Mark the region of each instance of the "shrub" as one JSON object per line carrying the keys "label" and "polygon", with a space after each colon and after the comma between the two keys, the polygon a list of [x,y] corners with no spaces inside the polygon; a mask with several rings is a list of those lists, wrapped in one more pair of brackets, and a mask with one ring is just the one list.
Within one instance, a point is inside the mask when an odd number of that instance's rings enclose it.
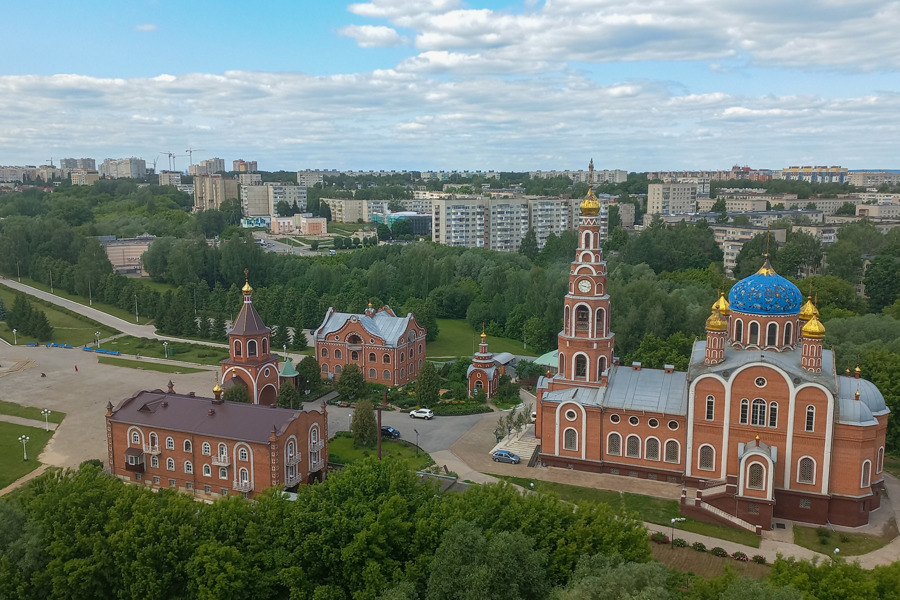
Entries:
{"label": "shrub", "polygon": [[740,551],[735,551],[731,556],[733,559],[741,562],[745,562],[749,561],[749,557],[744,553]]}
{"label": "shrub", "polygon": [[765,557],[759,554],[752,556],[752,561],[758,564],[762,564],[762,565],[766,564],[767,561]]}
{"label": "shrub", "polygon": [[730,555],[723,548],[719,547],[715,547],[710,550],[711,554],[718,557],[727,557]]}
{"label": "shrub", "polygon": [[816,527],[816,535],[821,539],[819,540],[827,541],[830,536],[830,531],[824,527]]}
{"label": "shrub", "polygon": [[673,547],[683,548],[687,546],[688,545],[686,540],[679,538],[675,538],[672,542]]}
{"label": "shrub", "polygon": [[698,542],[694,542],[691,546],[695,551],[702,552],[706,552],[707,550],[706,546],[702,542],[696,541]]}
{"label": "shrub", "polygon": [[850,541],[850,537],[849,536],[845,534],[841,534],[839,537],[840,542],[843,543],[847,543]]}
{"label": "shrub", "polygon": [[659,532],[654,532],[650,537],[651,541],[658,544],[669,544],[669,537],[663,533]]}

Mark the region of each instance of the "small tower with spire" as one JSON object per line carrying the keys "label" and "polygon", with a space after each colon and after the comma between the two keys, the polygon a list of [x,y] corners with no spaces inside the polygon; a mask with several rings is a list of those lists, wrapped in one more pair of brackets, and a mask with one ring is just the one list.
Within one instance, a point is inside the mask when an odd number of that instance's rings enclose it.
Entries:
{"label": "small tower with spire", "polygon": [[492,354],[488,349],[484,324],[478,352],[473,356],[473,360],[467,371],[468,389],[468,396],[472,397],[479,388],[486,394],[487,398],[493,397],[497,392],[499,384],[500,370],[496,365]]}
{"label": "small tower with spire", "polygon": [[801,329],[802,352],[801,357],[801,367],[808,371],[815,373],[822,373],[822,355],[824,340],[825,328],[818,318],[818,309],[808,300],[801,310],[800,319],[805,322]]}
{"label": "small tower with spire", "polygon": [[[725,358],[724,354],[726,342],[728,324],[719,307],[719,301],[713,304],[711,314],[706,321],[706,329],[707,335],[705,357],[704,362],[708,365],[714,365],[723,362]],[[724,300],[723,296],[720,300]]]}

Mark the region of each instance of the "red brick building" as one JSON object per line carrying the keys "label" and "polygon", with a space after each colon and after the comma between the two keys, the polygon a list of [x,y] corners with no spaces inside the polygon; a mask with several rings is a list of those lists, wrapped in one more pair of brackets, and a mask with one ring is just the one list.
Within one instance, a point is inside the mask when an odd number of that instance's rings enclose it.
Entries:
{"label": "red brick building", "polygon": [[142,391],[114,406],[108,403],[106,417],[109,470],[112,474],[126,481],[155,488],[173,488],[206,499],[233,494],[253,496],[268,488],[291,489],[302,483],[320,480],[324,477],[328,455],[327,412],[294,410],[223,401],[219,385],[214,388],[214,398],[203,398],[193,395],[176,393],[170,381],[168,390]]}
{"label": "red brick building", "polygon": [[824,328],[811,301],[804,304],[799,289],[765,263],[759,271],[734,285],[728,296],[717,299],[707,322],[707,339],[695,343],[688,372],[619,365],[612,359],[613,333],[609,331],[610,300],[606,292],[606,267],[599,245],[598,201],[591,190],[582,204],[578,247],[570,272],[569,290],[564,300],[564,326],[559,335],[558,374],[539,379],[536,434],[541,440],[541,461],[549,465],[685,484],[700,489],[692,507],[711,514],[721,510],[745,523],[769,529],[773,518],[856,526],[867,523],[871,511],[879,508],[883,477],[885,434],[889,412],[878,388],[862,377],[836,374],[833,353],[823,348]]}
{"label": "red brick building", "polygon": [[412,313],[398,318],[387,304],[376,310],[370,305],[364,314],[341,313],[329,308],[320,327],[313,332],[315,354],[321,367],[322,376],[338,379],[344,367],[351,363],[357,364],[367,381],[393,386],[405,385],[415,379],[425,359],[426,344],[424,327],[420,326]]}

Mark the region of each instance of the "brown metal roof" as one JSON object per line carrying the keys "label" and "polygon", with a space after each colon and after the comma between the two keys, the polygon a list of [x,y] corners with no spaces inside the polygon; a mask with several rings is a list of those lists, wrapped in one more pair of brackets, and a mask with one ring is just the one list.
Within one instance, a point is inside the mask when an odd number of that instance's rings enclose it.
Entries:
{"label": "brown metal roof", "polygon": [[266,326],[251,302],[245,302],[234,322],[232,328],[228,333],[236,335],[257,335],[269,333],[272,330]]}
{"label": "brown metal roof", "polygon": [[142,391],[119,403],[109,421],[118,422],[244,441],[267,443],[274,428],[278,436],[283,434],[290,423],[301,416],[302,411],[250,404],[230,402],[214,403],[214,399],[155,391]]}

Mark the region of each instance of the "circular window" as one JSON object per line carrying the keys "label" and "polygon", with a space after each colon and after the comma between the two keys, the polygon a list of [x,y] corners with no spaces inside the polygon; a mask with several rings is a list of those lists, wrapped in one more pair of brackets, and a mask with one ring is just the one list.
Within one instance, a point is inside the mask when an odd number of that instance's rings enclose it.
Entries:
{"label": "circular window", "polygon": [[679,424],[678,422],[674,420],[670,420],[668,423],[668,428],[673,431],[678,429],[679,428]]}
{"label": "circular window", "polygon": [[356,315],[352,315],[350,321],[356,323],[358,319]]}
{"label": "circular window", "polygon": [[577,417],[576,411],[572,410],[567,410],[565,414],[566,418],[570,421],[574,421]]}
{"label": "circular window", "polygon": [[656,418],[652,418],[648,420],[648,424],[651,428],[655,428],[659,426],[659,422]]}
{"label": "circular window", "polygon": [[609,416],[611,423],[619,423],[620,421],[620,416],[617,414],[613,414]]}
{"label": "circular window", "polygon": [[761,377],[757,377],[755,380],[755,384],[756,386],[761,388],[766,386],[767,382],[766,378]]}
{"label": "circular window", "polygon": [[373,344],[374,342],[374,338],[370,338],[370,342],[368,343]]}
{"label": "circular window", "polygon": [[335,335],[334,338],[335,340],[339,340],[340,339],[338,335]]}
{"label": "circular window", "polygon": [[270,375],[270,369],[268,368],[267,367],[264,371],[264,376],[267,377]]}
{"label": "circular window", "polygon": [[639,424],[639,419],[637,418],[639,417],[633,416],[629,418],[629,423],[633,426],[635,426]]}

